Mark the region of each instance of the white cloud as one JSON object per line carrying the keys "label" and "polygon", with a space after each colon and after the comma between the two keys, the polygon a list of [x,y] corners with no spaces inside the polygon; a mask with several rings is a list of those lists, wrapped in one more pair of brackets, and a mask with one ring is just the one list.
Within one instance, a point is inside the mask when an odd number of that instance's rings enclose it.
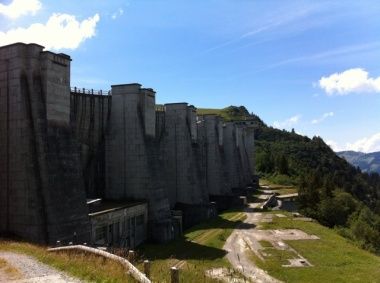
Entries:
{"label": "white cloud", "polygon": [[347,143],[346,146],[347,150],[351,150],[364,152],[367,153],[371,152],[380,151],[380,133],[377,133],[372,136],[368,137],[365,137],[351,144],[352,143]]}
{"label": "white cloud", "polygon": [[358,93],[363,93],[380,92],[380,77],[374,78],[369,77],[367,71],[361,68],[352,68],[354,69],[349,69],[341,73],[335,73],[327,77],[322,77],[319,81],[319,87],[323,89],[328,95],[335,95],[333,94],[342,95],[346,95],[353,92]]}
{"label": "white cloud", "polygon": [[13,0],[10,4],[6,5],[0,3],[0,14],[10,18],[15,19],[21,16],[29,14],[33,14],[34,15],[37,11],[41,9],[42,3],[38,0]]}
{"label": "white cloud", "polygon": [[273,124],[274,127],[280,129],[289,128],[297,124],[299,121],[301,117],[301,115],[296,115],[294,116],[289,118],[283,121],[274,121]]}
{"label": "white cloud", "polygon": [[85,40],[94,36],[97,23],[101,17],[97,14],[80,22],[76,20],[75,16],[66,14],[54,14],[48,19],[47,24],[35,23],[26,28],[17,28],[9,30],[5,32],[0,32],[0,41],[2,45],[5,45],[17,42],[32,43],[42,44],[46,49],[75,49]]}
{"label": "white cloud", "polygon": [[329,117],[330,117],[334,116],[334,112],[329,112],[325,113],[319,118],[312,120],[311,124],[312,123],[313,124],[317,124],[322,122],[328,118]]}
{"label": "white cloud", "polygon": [[335,151],[340,151],[349,150],[362,152],[367,153],[380,151],[380,132],[369,137],[365,137],[356,141],[352,143],[346,143],[345,146],[341,146],[337,143],[336,142],[331,140],[325,142]]}
{"label": "white cloud", "polygon": [[115,19],[123,15],[124,14],[124,10],[120,8],[119,8],[117,12],[113,13],[111,16],[112,19]]}
{"label": "white cloud", "polygon": [[327,139],[326,144],[329,145],[332,150],[336,152],[340,151],[344,151],[345,149],[339,146],[338,143],[332,140],[328,140]]}

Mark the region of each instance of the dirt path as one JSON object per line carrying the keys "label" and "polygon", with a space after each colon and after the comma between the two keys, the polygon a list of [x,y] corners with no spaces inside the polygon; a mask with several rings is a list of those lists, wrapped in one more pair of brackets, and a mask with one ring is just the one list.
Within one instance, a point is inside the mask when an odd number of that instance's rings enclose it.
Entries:
{"label": "dirt path", "polygon": [[259,207],[262,203],[252,203],[246,210],[247,217],[242,224],[237,227],[227,240],[223,248],[228,252],[227,258],[235,269],[237,269],[246,277],[250,279],[254,282],[263,283],[279,283],[280,281],[272,277],[263,270],[254,265],[251,259],[248,257],[247,252],[250,248],[253,251],[257,250],[253,247],[257,241],[251,239],[255,227],[258,222],[262,221],[263,215],[254,211],[255,208]]}
{"label": "dirt path", "polygon": [[46,283],[50,282],[59,283],[78,283],[83,282],[77,279],[71,277],[55,269],[37,261],[37,260],[32,257],[25,255],[16,253],[8,252],[0,252],[0,259],[5,260],[8,268],[11,267],[13,271],[13,274],[9,274],[5,268],[0,270],[0,282],[25,283]]}

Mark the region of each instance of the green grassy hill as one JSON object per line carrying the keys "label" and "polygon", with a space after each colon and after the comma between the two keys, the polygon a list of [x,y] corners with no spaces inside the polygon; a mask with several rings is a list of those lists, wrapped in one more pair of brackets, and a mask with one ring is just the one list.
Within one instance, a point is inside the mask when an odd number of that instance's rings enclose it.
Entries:
{"label": "green grassy hill", "polygon": [[225,121],[240,120],[244,120],[250,116],[249,112],[247,110],[244,106],[237,107],[233,106],[231,106],[221,109],[197,109],[197,115],[216,114],[222,116]]}

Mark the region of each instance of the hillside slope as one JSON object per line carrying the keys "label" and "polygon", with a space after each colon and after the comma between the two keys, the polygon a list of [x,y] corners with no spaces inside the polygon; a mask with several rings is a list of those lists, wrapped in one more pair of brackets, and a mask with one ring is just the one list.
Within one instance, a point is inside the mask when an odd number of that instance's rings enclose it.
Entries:
{"label": "hillside slope", "polygon": [[256,144],[256,166],[258,175],[276,183],[299,186],[299,196],[298,201],[301,212],[316,219],[324,225],[338,228],[342,235],[356,242],[362,247],[376,253],[380,254],[380,176],[376,173],[363,173],[344,159],[339,157],[320,137],[309,138],[295,133],[277,129],[268,126],[256,115],[251,114],[243,107],[232,106],[222,109],[198,109],[198,114],[219,114],[227,120],[252,120],[256,122],[257,128],[255,132]]}
{"label": "hillside slope", "polygon": [[380,152],[366,153],[359,152],[353,151],[340,151],[342,152],[337,152],[337,155],[345,159],[351,164],[356,167],[358,167],[364,172],[375,172],[380,173]]}

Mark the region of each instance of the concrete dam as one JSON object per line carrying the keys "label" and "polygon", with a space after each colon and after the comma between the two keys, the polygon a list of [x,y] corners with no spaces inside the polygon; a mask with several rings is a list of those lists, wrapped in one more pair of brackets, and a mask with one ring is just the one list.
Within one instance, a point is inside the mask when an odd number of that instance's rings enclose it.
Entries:
{"label": "concrete dam", "polygon": [[178,236],[183,229],[215,216],[218,210],[225,209],[232,203],[237,202],[248,186],[252,184],[255,170],[254,163],[254,125],[249,121],[225,122],[218,115],[197,115],[195,107],[186,103],[173,103],[156,106],[156,92],[150,88],[144,88],[138,83],[113,85],[110,91],[97,91],[75,88],[70,86],[70,68],[71,58],[66,54],[44,51],[44,47],[36,44],[15,43],[0,48],[0,235],[19,237],[34,242],[52,244],[58,242],[85,242],[95,245],[108,245],[133,247],[148,239],[158,242],[166,242]]}

